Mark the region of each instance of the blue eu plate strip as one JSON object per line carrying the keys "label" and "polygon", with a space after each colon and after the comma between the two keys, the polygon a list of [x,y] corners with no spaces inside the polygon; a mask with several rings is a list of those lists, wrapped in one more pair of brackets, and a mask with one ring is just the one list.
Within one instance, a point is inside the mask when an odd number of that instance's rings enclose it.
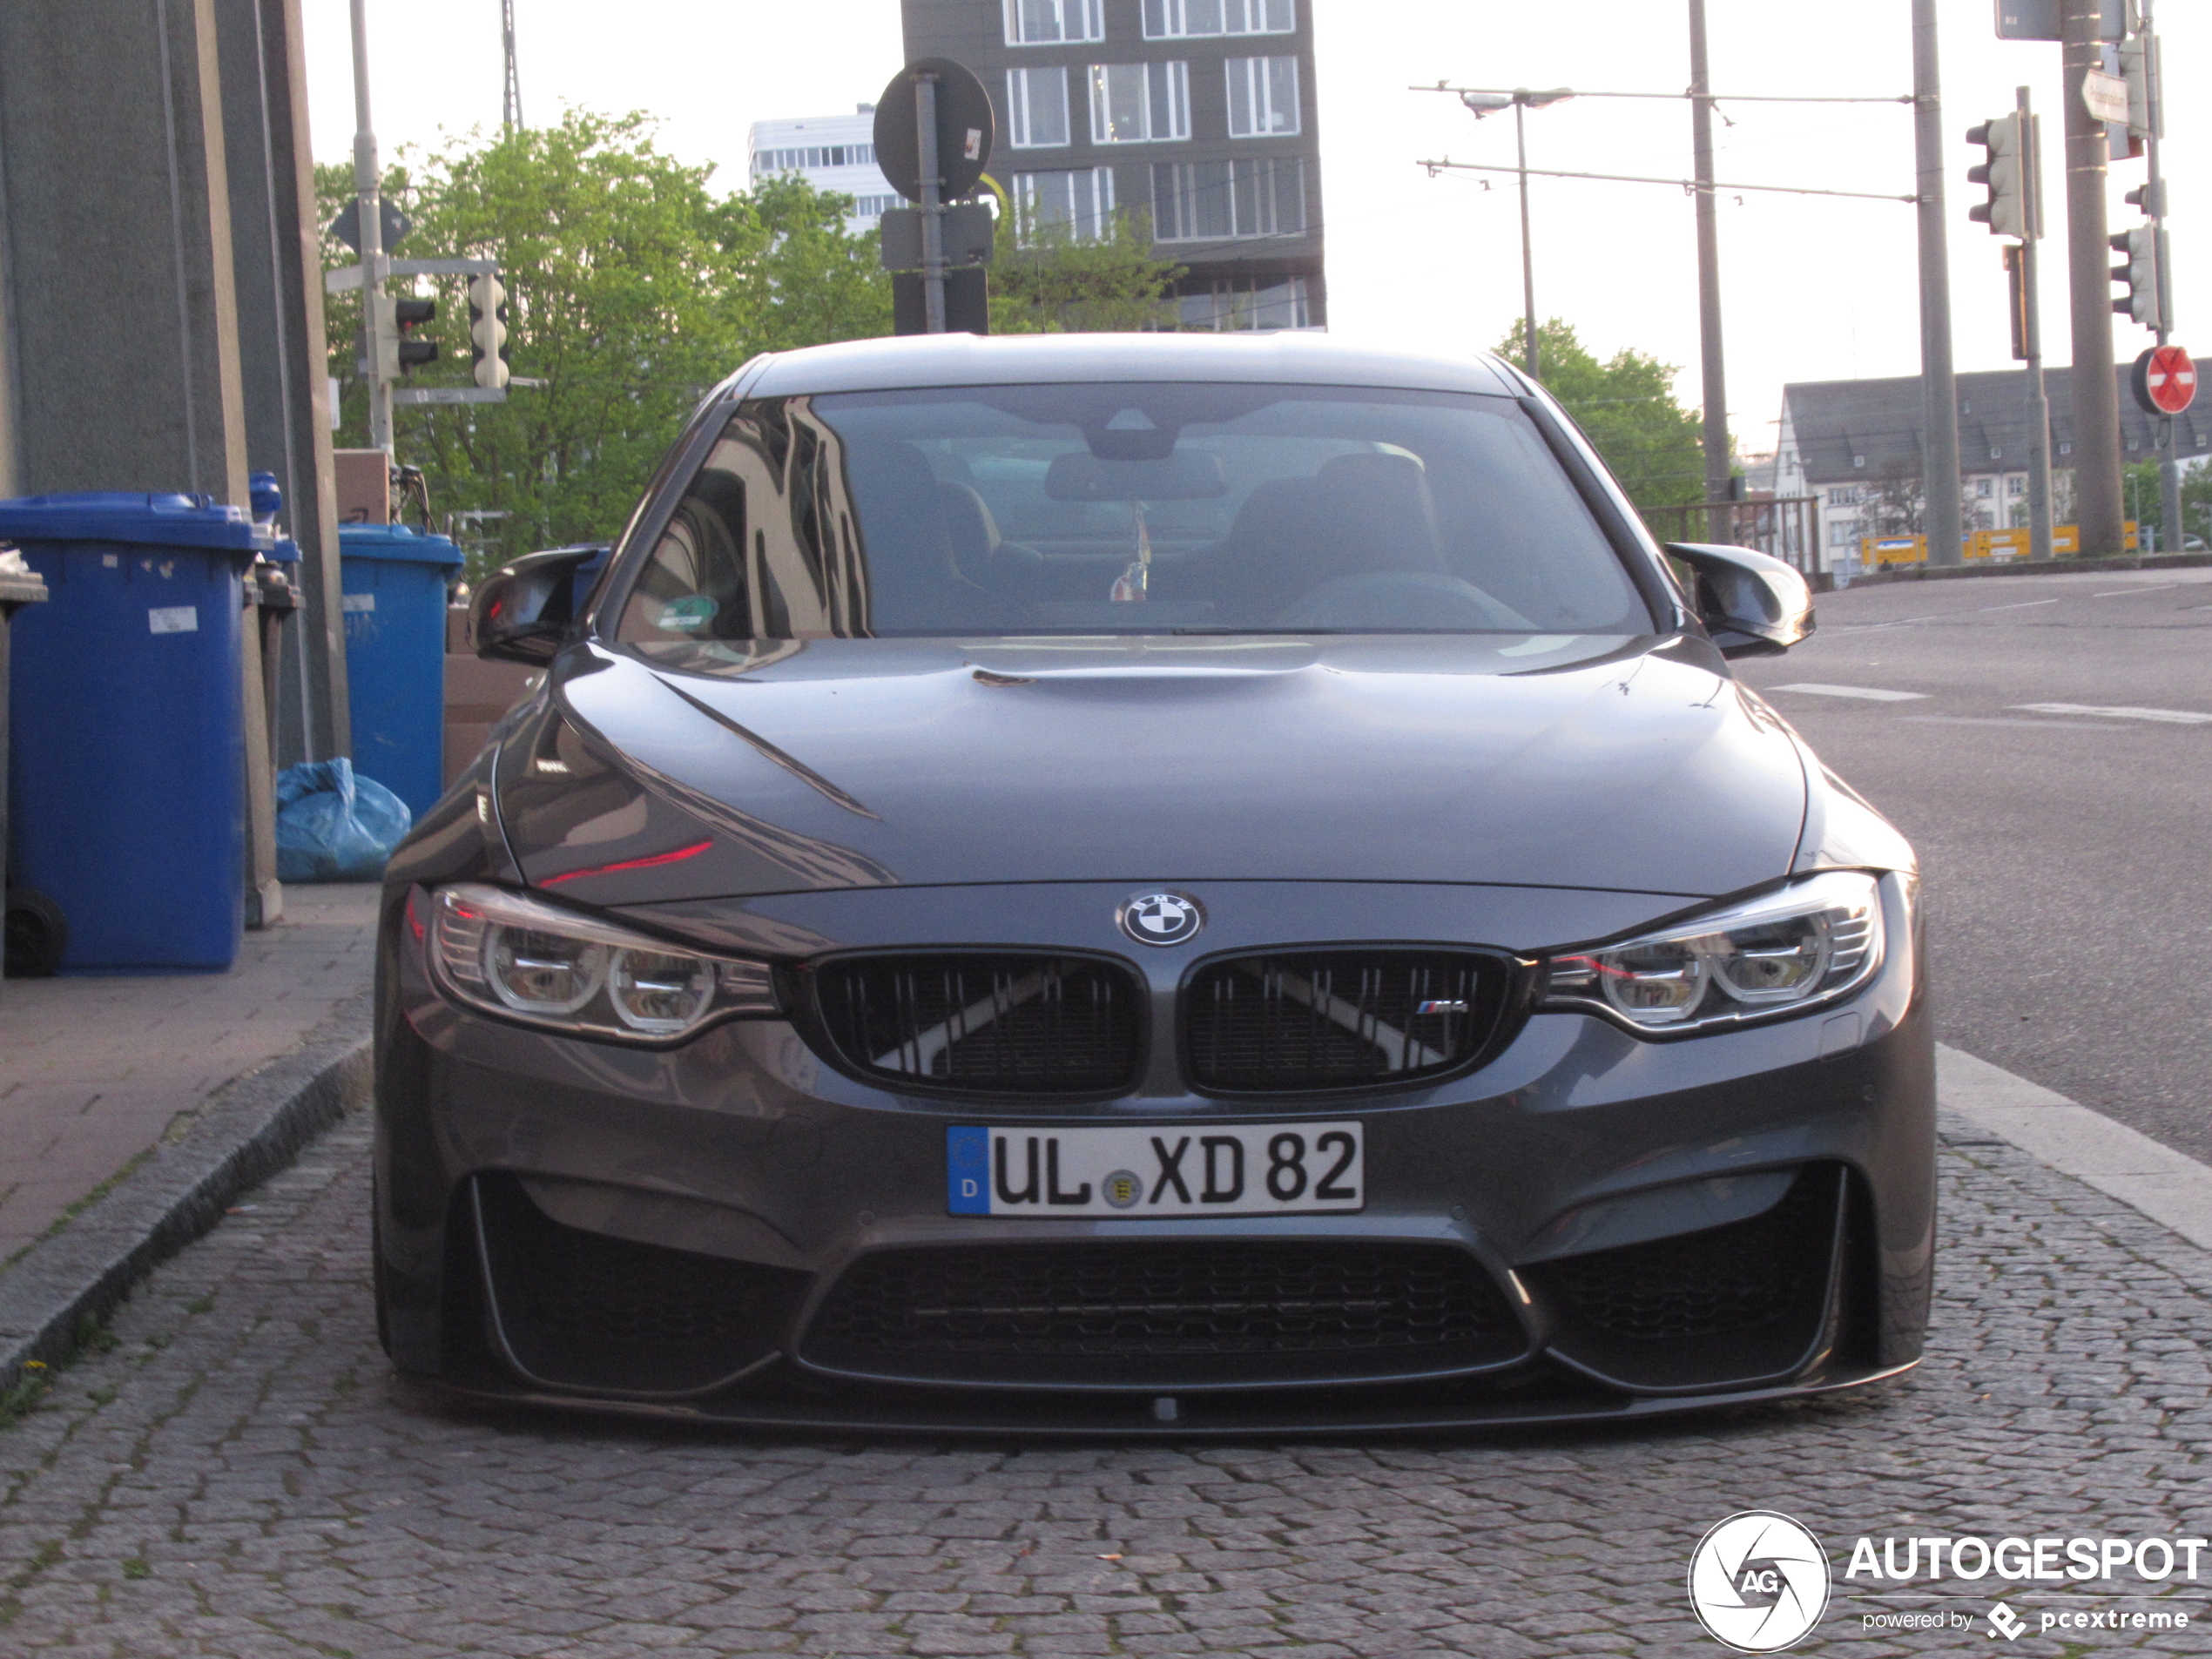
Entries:
{"label": "blue eu plate strip", "polygon": [[948,1209],[951,1215],[989,1215],[988,1178],[989,1132],[983,1127],[954,1125],[947,1127]]}

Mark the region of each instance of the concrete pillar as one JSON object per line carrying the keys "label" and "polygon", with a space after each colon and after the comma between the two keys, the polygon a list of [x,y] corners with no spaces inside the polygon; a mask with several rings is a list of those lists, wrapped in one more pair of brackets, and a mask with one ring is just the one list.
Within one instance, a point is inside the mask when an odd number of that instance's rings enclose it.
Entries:
{"label": "concrete pillar", "polygon": [[286,628],[282,658],[275,673],[279,765],[351,753],[339,564],[338,518],[333,490],[325,322],[299,0],[213,0],[219,35],[246,442],[252,469],[274,473],[285,494],[287,523],[303,554],[293,574],[302,607]]}
{"label": "concrete pillar", "polygon": [[203,491],[227,502],[246,502],[247,462],[213,0],[11,0],[0,9],[0,158],[13,368],[15,488],[24,492],[85,489]]}

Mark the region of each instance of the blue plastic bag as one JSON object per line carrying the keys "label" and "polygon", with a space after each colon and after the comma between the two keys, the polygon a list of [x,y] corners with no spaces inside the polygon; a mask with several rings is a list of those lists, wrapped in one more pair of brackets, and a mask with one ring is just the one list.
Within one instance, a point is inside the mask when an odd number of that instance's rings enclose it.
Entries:
{"label": "blue plastic bag", "polygon": [[327,761],[301,763],[283,769],[276,779],[278,874],[286,882],[366,881],[379,879],[394,849],[412,826],[409,808],[390,790],[369,779],[354,775],[349,759],[340,758]]}

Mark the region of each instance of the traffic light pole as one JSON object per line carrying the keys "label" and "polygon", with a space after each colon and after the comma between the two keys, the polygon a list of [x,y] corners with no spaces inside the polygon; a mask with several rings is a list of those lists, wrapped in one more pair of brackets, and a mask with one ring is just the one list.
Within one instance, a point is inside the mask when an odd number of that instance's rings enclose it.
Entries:
{"label": "traffic light pole", "polygon": [[365,0],[350,0],[351,26],[357,131],[354,141],[354,167],[361,260],[364,337],[368,348],[368,428],[370,446],[391,455],[394,449],[391,388],[382,372],[387,355],[381,300],[387,262],[383,253],[380,176],[377,145],[371,117]]}
{"label": "traffic light pole", "polygon": [[2125,550],[2119,408],[2114,364],[2112,291],[2107,221],[2107,137],[2105,124],[2091,112],[2084,97],[2087,77],[2102,68],[2101,8],[2098,0],[2060,0],[2063,14],[2063,89],[2074,408],[2074,513],[2081,555],[2116,555]]}
{"label": "traffic light pole", "polygon": [[2023,219],[2026,233],[2020,245],[2022,332],[2027,377],[2030,448],[2028,488],[2031,561],[2048,561],[2053,556],[2050,421],[2041,345],[2039,277],[2039,241],[2042,235],[2042,161],[2039,132],[2033,117],[2029,88],[2022,85],[2015,91],[2022,169]]}
{"label": "traffic light pole", "polygon": [[1917,201],[1925,435],[1923,447],[1924,526],[1928,564],[1959,565],[1963,560],[1963,523],[1960,498],[1960,472],[1948,270],[1939,64],[1935,0],[1912,0],[1915,149],[1918,181]]}
{"label": "traffic light pole", "polygon": [[[2151,0],[2141,0],[2141,28],[2149,118],[2145,144],[2147,165],[2147,201],[2154,207],[2153,218],[2157,245],[2158,326],[2155,337],[2161,347],[2169,343],[2174,327],[2174,289],[2169,248],[2164,232],[2165,204],[2161,152],[2163,126],[2162,64],[2156,46]],[[2175,418],[2168,415],[2160,421],[2161,553],[2185,551],[2187,537],[2182,515]]]}

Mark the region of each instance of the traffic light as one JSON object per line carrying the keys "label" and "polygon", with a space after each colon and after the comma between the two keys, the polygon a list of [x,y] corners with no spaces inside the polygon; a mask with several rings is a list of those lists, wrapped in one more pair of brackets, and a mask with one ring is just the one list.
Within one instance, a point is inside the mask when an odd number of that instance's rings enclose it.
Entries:
{"label": "traffic light", "polygon": [[2121,296],[2113,300],[2114,310],[2155,331],[2161,329],[2159,267],[2162,253],[2160,231],[2155,225],[2147,223],[2109,238],[2110,247],[2127,256],[2125,263],[2112,266],[2112,279],[2121,287]]}
{"label": "traffic light", "polygon": [[1987,160],[1968,170],[1968,181],[1986,186],[1988,200],[1969,208],[1969,219],[1987,224],[1993,234],[2024,239],[2029,235],[2027,188],[2027,168],[2022,118],[2018,111],[1992,119],[1967,131],[1967,143],[1986,148]]}
{"label": "traffic light", "polygon": [[477,386],[490,388],[504,388],[511,376],[506,352],[508,311],[505,291],[496,273],[485,273],[471,278],[468,287],[470,334],[474,363],[473,376]]}
{"label": "traffic light", "polygon": [[436,361],[440,349],[435,341],[412,338],[408,331],[436,319],[436,300],[387,295],[378,299],[382,315],[381,338],[388,355],[378,366],[381,379],[395,380],[417,367]]}
{"label": "traffic light", "polygon": [[2154,93],[2160,60],[2156,37],[2140,32],[2119,44],[2118,54],[2121,75],[2127,84],[2129,112],[2127,124],[2132,157],[2144,154],[2144,141],[2154,137],[2163,138],[2162,123],[2153,118],[2157,113]]}

